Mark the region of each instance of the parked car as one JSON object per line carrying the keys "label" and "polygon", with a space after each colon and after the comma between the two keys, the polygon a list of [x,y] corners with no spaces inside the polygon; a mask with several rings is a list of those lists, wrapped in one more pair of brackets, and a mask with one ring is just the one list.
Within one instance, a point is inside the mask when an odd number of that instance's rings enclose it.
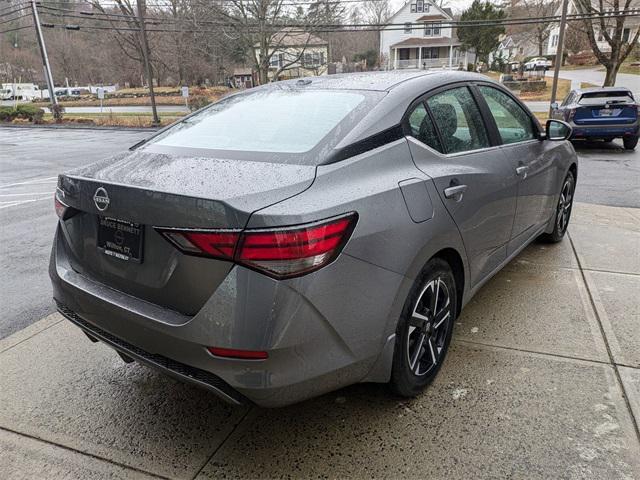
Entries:
{"label": "parked car", "polygon": [[638,115],[640,106],[629,89],[621,87],[602,87],[572,90],[560,105],[556,104],[552,105],[552,118],[564,120],[573,127],[572,139],[601,139],[608,142],[616,138],[622,138],[625,149],[632,150],[637,146],[639,135],[639,126]]}
{"label": "parked car", "polygon": [[535,57],[525,63],[524,66],[525,70],[531,71],[532,70],[548,70],[552,65],[551,61],[544,57]]}
{"label": "parked car", "polygon": [[576,153],[567,139],[572,129],[562,121],[549,119],[545,133],[529,110],[504,87],[479,74],[460,72],[397,71],[318,77],[273,83],[231,95],[186,117],[122,154],[59,176],[54,205],[59,218],[49,267],[57,309],[91,338],[113,347],[127,363],[133,359],[207,389],[233,404],[250,403],[271,407],[289,404],[358,382],[389,382],[398,395],[415,396],[433,380],[445,359],[456,317],[482,285],[536,238],[561,242],[569,223],[578,168]]}

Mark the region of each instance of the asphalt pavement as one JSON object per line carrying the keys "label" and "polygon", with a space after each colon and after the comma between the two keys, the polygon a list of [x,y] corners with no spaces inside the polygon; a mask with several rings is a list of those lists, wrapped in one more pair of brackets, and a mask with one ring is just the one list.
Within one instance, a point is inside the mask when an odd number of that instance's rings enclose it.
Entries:
{"label": "asphalt pavement", "polygon": [[57,220],[53,208],[53,199],[58,173],[93,162],[127,148],[146,136],[148,133],[120,131],[0,127],[0,306],[2,310],[0,317],[0,338],[22,329],[38,319],[54,311],[51,300],[51,289],[47,273],[48,257]]}

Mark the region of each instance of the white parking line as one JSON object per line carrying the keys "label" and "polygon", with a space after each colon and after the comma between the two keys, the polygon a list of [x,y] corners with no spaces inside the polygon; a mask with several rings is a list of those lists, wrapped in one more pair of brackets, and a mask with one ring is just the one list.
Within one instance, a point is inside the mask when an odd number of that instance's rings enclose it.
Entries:
{"label": "white parking line", "polygon": [[46,195],[50,195],[54,192],[32,192],[28,193],[16,193],[0,194],[0,197],[5,197],[24,196],[31,196]]}
{"label": "white parking line", "polygon": [[0,188],[4,188],[13,186],[24,185],[34,184],[47,183],[54,179],[56,179],[57,181],[58,176],[52,176],[54,177],[49,177],[30,180],[29,181],[19,182],[2,185],[0,185]]}
{"label": "white parking line", "polygon": [[2,209],[21,205],[38,201],[45,200],[49,198],[48,194],[46,197],[41,197],[43,198],[25,200],[21,201],[5,202],[0,202],[0,209]]}

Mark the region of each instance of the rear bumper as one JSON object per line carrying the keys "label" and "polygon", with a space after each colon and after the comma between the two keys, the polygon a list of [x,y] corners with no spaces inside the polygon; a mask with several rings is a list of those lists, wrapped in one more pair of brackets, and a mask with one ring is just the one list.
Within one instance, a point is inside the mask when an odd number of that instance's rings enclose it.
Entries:
{"label": "rear bumper", "polygon": [[[390,361],[380,365],[381,354],[393,339],[388,332],[389,317],[393,317],[394,298],[404,277],[343,254],[332,264],[305,277],[279,282],[242,267],[234,267],[198,313],[191,317],[160,307],[94,281],[74,271],[69,264],[67,246],[59,225],[56,235],[50,265],[54,299],[63,315],[86,332],[124,354],[180,379],[208,389],[226,401],[234,404],[253,403],[267,407],[287,405],[361,381],[386,381],[385,372],[390,372]],[[241,360],[215,357],[208,352],[206,346],[267,351],[270,357],[265,360]],[[366,291],[366,299],[358,295]]]}
{"label": "rear bumper", "polygon": [[160,355],[147,352],[115,336],[84,320],[77,314],[60,302],[56,302],[58,311],[67,319],[83,330],[88,336],[104,343],[116,350],[140,362],[187,383],[191,383],[210,391],[226,402],[235,405],[245,405],[251,403],[248,399],[236,391],[220,378],[209,372],[183,364]]}
{"label": "rear bumper", "polygon": [[638,135],[639,131],[639,123],[616,125],[583,125],[570,122],[573,129],[572,138],[580,139],[581,138],[603,138],[612,137],[616,138],[621,137]]}

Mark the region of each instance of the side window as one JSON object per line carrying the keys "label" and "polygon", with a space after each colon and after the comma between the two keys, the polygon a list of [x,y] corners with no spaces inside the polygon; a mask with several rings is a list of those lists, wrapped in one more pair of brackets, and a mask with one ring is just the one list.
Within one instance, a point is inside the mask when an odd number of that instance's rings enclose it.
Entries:
{"label": "side window", "polygon": [[503,92],[495,88],[480,85],[479,89],[483,95],[493,116],[504,145],[535,139],[536,135],[531,117],[509,96]]}
{"label": "side window", "polygon": [[473,150],[490,147],[489,141],[482,117],[473,97],[467,87],[459,87],[434,95],[427,100],[427,104],[438,127],[446,154]]}
{"label": "side window", "polygon": [[425,144],[442,153],[442,148],[430,118],[423,103],[419,103],[414,109],[409,118],[409,124],[412,136]]}

